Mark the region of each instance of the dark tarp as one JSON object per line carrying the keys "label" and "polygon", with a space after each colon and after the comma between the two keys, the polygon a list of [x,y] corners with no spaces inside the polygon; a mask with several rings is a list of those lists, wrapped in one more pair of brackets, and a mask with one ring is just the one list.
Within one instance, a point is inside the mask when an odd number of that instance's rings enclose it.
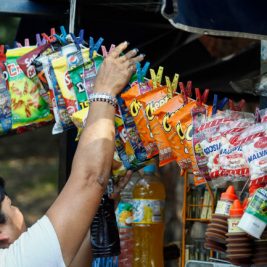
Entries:
{"label": "dark tarp", "polygon": [[259,39],[267,39],[267,21],[266,17],[267,5],[267,1],[235,0],[163,0],[162,11],[163,16],[169,20],[175,27],[183,30],[200,34],[218,35],[223,36],[239,37]]}

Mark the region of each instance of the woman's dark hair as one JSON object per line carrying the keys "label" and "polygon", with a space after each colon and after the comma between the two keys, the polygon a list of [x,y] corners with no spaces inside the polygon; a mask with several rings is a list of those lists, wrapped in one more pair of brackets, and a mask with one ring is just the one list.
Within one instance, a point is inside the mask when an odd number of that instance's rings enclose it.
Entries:
{"label": "woman's dark hair", "polygon": [[0,179],[0,224],[4,224],[6,222],[6,218],[4,214],[2,213],[1,208],[2,201],[4,200],[6,194],[5,191],[5,182],[3,178],[1,176]]}

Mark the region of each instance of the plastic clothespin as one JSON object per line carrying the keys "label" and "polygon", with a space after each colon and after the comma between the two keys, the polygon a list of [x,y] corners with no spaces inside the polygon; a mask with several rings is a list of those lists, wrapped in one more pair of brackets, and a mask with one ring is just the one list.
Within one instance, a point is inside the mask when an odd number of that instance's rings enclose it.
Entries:
{"label": "plastic clothespin", "polygon": [[89,58],[92,59],[94,51],[97,52],[102,44],[104,40],[101,36],[95,44],[94,39],[93,37],[89,37]]}
{"label": "plastic clothespin", "polygon": [[179,74],[175,74],[173,79],[172,84],[169,77],[167,76],[165,76],[166,84],[168,89],[168,93],[167,93],[169,98],[171,98],[177,89],[178,82],[179,78]]}
{"label": "plastic clothespin", "polygon": [[234,101],[230,99],[229,100],[229,106],[230,110],[235,111],[242,111],[246,103],[244,99],[243,99],[237,103],[234,103]]}
{"label": "plastic clothespin", "polygon": [[207,102],[209,91],[209,89],[205,89],[204,93],[201,96],[200,90],[199,88],[195,88],[196,100],[197,104],[200,105],[205,104]]}
{"label": "plastic clothespin", "polygon": [[42,33],[43,40],[44,40],[49,43],[56,41],[57,38],[55,37],[56,33],[55,28],[51,28],[50,31],[50,37],[49,35],[48,37],[46,33]]}
{"label": "plastic clothespin", "polygon": [[16,41],[14,41],[14,48],[21,48],[22,46],[22,44]]}
{"label": "plastic clothespin", "polygon": [[101,44],[102,56],[105,57],[110,53],[112,52],[115,47],[115,46],[113,43],[110,47],[109,51],[108,52],[106,48],[103,44],[102,46]]}
{"label": "plastic clothespin", "polygon": [[224,97],[218,104],[218,95],[216,94],[214,94],[213,103],[212,111],[212,115],[216,114],[218,110],[222,110],[227,103],[228,102],[228,98]]}
{"label": "plastic clothespin", "polygon": [[72,40],[77,48],[77,50],[80,50],[80,43],[79,38],[78,38],[72,33],[68,34],[70,35]]}
{"label": "plastic clothespin", "polygon": [[144,80],[144,78],[146,75],[150,65],[150,62],[146,62],[144,66],[142,67],[144,68],[141,68],[141,64],[138,62],[136,63],[137,75],[137,80],[139,84],[143,82]]}
{"label": "plastic clothespin", "polygon": [[5,53],[5,46],[4,45],[0,45],[0,55],[4,55]]}
{"label": "plastic clothespin", "polygon": [[159,84],[160,85],[161,84],[163,73],[164,68],[161,65],[158,69],[157,75],[153,69],[150,69],[150,73],[152,81],[153,87],[153,89],[157,88]]}
{"label": "plastic clothespin", "polygon": [[82,44],[84,41],[84,29],[81,29],[77,38],[79,42],[79,44]]}
{"label": "plastic clothespin", "polygon": [[25,38],[24,40],[24,44],[25,48],[26,46],[30,46],[30,42],[28,38]]}
{"label": "plastic clothespin", "polygon": [[42,45],[43,45],[43,42],[45,41],[44,37],[42,41],[41,36],[38,32],[36,35],[36,43],[38,47]]}
{"label": "plastic clothespin", "polygon": [[179,87],[184,100],[184,104],[187,104],[188,102],[188,97],[191,97],[192,93],[192,81],[188,81],[186,87],[184,87],[184,83],[183,82],[179,82]]}
{"label": "plastic clothespin", "polygon": [[64,45],[67,45],[68,44],[67,39],[67,34],[64,26],[60,26],[61,35],[55,34],[54,33],[54,37]]}

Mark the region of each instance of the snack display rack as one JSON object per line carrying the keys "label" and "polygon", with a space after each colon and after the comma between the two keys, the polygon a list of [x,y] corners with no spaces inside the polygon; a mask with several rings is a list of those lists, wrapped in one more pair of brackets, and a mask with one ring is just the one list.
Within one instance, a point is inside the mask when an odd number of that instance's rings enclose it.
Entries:
{"label": "snack display rack", "polygon": [[[182,223],[182,237],[181,258],[181,265],[182,267],[187,266],[186,263],[186,242],[187,226],[188,222],[194,222],[209,223],[210,219],[206,218],[202,218],[190,216],[188,216],[189,214],[190,209],[196,208],[200,209],[205,208],[211,208],[212,213],[214,211],[215,203],[215,198],[213,192],[207,182],[205,186],[208,192],[210,199],[210,204],[206,205],[202,203],[196,204],[188,203],[188,194],[190,190],[189,180],[189,176],[192,174],[188,172],[185,172],[184,177],[184,189],[183,202]],[[210,256],[212,256],[212,251],[210,251]]]}

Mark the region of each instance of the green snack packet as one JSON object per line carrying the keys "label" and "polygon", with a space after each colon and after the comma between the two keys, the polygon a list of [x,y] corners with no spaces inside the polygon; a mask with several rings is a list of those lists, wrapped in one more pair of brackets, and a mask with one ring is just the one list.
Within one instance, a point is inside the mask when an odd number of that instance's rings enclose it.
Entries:
{"label": "green snack packet", "polygon": [[30,47],[24,47],[7,50],[6,56],[7,56],[6,64],[7,66],[9,87],[11,99],[12,125],[12,129],[15,129],[19,127],[41,122],[49,121],[54,118],[50,112],[48,104],[44,100],[41,96],[39,90],[39,83],[35,83],[25,75],[17,63],[17,59],[22,56],[29,52],[35,48],[34,46]]}

